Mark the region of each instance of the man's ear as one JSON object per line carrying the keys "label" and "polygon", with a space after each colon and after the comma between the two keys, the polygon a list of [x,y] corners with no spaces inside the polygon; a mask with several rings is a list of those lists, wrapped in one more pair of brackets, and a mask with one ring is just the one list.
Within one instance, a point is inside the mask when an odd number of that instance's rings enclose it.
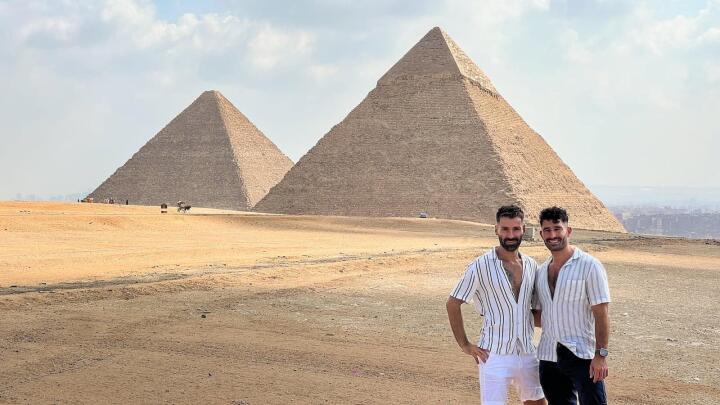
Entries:
{"label": "man's ear", "polygon": [[568,237],[571,236],[572,232],[572,227],[568,226],[567,229],[567,235]]}

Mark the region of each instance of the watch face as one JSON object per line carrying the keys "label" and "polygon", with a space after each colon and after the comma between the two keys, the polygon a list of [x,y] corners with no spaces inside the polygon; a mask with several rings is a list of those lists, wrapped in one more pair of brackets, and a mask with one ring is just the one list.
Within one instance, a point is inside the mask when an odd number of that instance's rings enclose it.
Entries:
{"label": "watch face", "polygon": [[603,357],[607,357],[609,353],[608,350],[609,349],[602,348],[598,350],[598,354]]}

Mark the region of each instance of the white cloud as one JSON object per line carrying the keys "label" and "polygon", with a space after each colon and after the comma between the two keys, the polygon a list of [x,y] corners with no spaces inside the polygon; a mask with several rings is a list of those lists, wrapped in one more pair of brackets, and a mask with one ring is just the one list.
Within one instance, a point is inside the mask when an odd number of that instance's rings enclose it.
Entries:
{"label": "white cloud", "polygon": [[315,65],[310,65],[307,70],[310,77],[317,81],[323,81],[331,77],[336,76],[340,69],[337,65],[325,64],[317,64]]}
{"label": "white cloud", "polygon": [[68,44],[73,40],[78,31],[78,23],[70,18],[64,17],[41,17],[29,22],[19,30],[19,37],[21,41],[31,43],[35,46],[40,47],[49,47],[60,46]]}
{"label": "white cloud", "polygon": [[251,59],[254,65],[260,68],[267,69],[272,68],[282,59],[290,55],[304,54],[309,50],[312,42],[312,36],[306,32],[291,32],[278,30],[268,25],[264,25],[258,30],[250,41],[248,47],[251,53]]}
{"label": "white cloud", "polygon": [[[35,11],[36,4],[17,3],[15,13],[25,16],[18,27],[9,29],[17,39],[18,57],[10,62],[20,72],[22,64],[43,65],[60,74],[79,77],[94,74],[143,78],[164,87],[201,77],[226,77],[232,75],[241,75],[245,72],[268,72],[282,65],[292,68],[310,63],[307,59],[312,52],[314,38],[308,31],[275,26],[269,22],[240,17],[230,14],[209,13],[205,14],[186,13],[173,20],[159,19],[153,4],[140,0],[107,0],[102,3],[84,3],[60,6],[64,3],[46,2],[37,3],[51,8],[39,12]],[[60,47],[72,50],[61,52]]]}
{"label": "white cloud", "polygon": [[130,28],[137,26],[147,26],[151,24],[154,19],[154,9],[152,5],[146,2],[131,0],[106,0],[100,13],[101,19],[106,22],[115,23]]}
{"label": "white cloud", "polygon": [[720,35],[719,30],[711,25],[720,18],[720,9],[717,2],[707,2],[705,7],[692,16],[678,15],[671,18],[659,20],[654,18],[652,11],[648,9],[646,5],[640,5],[635,9],[634,22],[638,27],[629,33],[635,44],[657,55],[677,49],[688,49],[704,42],[716,41]]}
{"label": "white cloud", "polygon": [[697,19],[683,16],[677,16],[669,20],[653,22],[643,27],[635,33],[637,44],[646,48],[656,54],[661,54],[665,49],[669,48],[680,47],[692,44],[699,27]]}
{"label": "white cloud", "polygon": [[720,63],[713,61],[714,62],[709,62],[705,64],[704,69],[706,78],[709,83],[716,84],[720,83]]}
{"label": "white cloud", "polygon": [[699,42],[704,43],[720,43],[720,28],[712,27],[706,31],[698,38]]}
{"label": "white cloud", "polygon": [[593,58],[592,54],[582,42],[580,39],[577,31],[571,28],[565,28],[562,32],[560,38],[561,41],[565,47],[565,56],[571,63],[587,64],[592,62]]}
{"label": "white cloud", "polygon": [[504,23],[510,20],[517,19],[528,13],[539,11],[547,11],[551,2],[548,0],[497,0],[477,1],[455,0],[446,0],[441,12],[446,17],[450,17],[456,21],[467,20],[474,22],[473,29],[485,31],[489,32],[495,30]]}
{"label": "white cloud", "polygon": [[466,4],[468,10],[472,13],[471,17],[488,22],[502,22],[510,19],[519,17],[529,12],[536,11],[548,11],[550,4],[550,0],[494,0],[479,2],[471,2],[456,0],[448,0],[454,6],[463,8],[462,3]]}

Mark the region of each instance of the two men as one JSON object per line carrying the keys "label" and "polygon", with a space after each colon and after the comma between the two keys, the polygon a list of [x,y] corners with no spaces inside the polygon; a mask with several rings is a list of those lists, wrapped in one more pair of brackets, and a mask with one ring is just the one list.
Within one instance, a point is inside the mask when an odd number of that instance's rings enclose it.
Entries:
{"label": "two men", "polygon": [[[543,210],[540,215],[541,235],[552,256],[539,268],[532,259],[517,252],[524,230],[522,210],[514,205],[498,209],[496,231],[500,245],[472,262],[447,301],[447,310],[454,336],[464,352],[474,357],[478,365],[482,404],[506,404],[509,385],[516,385],[524,404],[544,404],[543,391],[550,405],[576,404],[578,394],[581,404],[607,404],[603,380],[607,375],[606,361],[609,332],[608,304],[610,300],[606,272],[597,260],[567,242],[572,230],[568,225],[568,215],[562,208],[554,207]],[[468,343],[459,306],[471,300],[484,319],[478,346]],[[541,322],[543,331],[536,357],[532,343],[533,321],[531,306],[536,310],[535,323]]]}

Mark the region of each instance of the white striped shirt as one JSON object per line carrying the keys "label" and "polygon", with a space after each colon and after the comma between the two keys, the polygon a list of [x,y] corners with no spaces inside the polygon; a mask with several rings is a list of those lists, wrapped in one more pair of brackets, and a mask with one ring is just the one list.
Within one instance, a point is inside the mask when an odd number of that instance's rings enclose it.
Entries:
{"label": "white striped shirt", "polygon": [[548,270],[552,257],[542,264],[537,272],[533,308],[542,310],[542,334],[538,349],[538,359],[557,362],[556,349],[558,342],[570,350],[577,356],[584,359],[593,359],[596,347],[594,318],[591,307],[598,304],[611,302],[606,270],[597,259],[575,247],[573,255],[562,267],[559,271],[553,298],[550,294],[548,275]]}
{"label": "white striped shirt", "polygon": [[517,301],[514,296],[510,280],[503,267],[501,259],[497,255],[494,248],[485,254],[478,257],[468,265],[463,276],[450,295],[465,302],[473,302],[475,308],[484,318],[479,340],[477,346],[496,354],[535,353],[535,348],[532,342],[533,334],[533,317],[531,311],[533,288],[538,264],[531,258],[525,255],[521,255],[523,267],[523,278]]}

